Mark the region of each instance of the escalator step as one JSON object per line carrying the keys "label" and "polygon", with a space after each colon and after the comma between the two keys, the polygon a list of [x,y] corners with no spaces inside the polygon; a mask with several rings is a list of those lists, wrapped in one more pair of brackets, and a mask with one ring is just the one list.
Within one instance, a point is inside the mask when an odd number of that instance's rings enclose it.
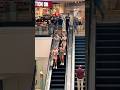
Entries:
{"label": "escalator step", "polygon": [[120,90],[120,24],[116,23],[118,24],[108,23],[110,24],[105,23],[107,24],[103,23],[105,24],[97,24],[96,31],[96,90]]}
{"label": "escalator step", "polygon": [[[75,71],[77,69],[79,65],[82,65],[83,67],[84,70],[85,68],[85,62],[86,58],[85,60],[86,54],[86,42],[85,37],[75,37]],[[75,85],[74,83],[75,87],[75,90],[77,90],[77,79],[75,76]],[[85,90],[85,88],[83,89]],[[85,82],[84,83],[85,85]]]}

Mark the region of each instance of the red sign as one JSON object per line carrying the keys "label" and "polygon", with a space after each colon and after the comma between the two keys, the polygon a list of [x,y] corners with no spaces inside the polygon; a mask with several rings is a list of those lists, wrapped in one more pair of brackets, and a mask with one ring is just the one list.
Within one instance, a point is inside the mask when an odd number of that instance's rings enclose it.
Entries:
{"label": "red sign", "polygon": [[52,8],[53,6],[51,1],[35,1],[35,7],[43,7],[48,8]]}
{"label": "red sign", "polygon": [[36,7],[43,7],[43,2],[40,2],[36,1],[35,4]]}

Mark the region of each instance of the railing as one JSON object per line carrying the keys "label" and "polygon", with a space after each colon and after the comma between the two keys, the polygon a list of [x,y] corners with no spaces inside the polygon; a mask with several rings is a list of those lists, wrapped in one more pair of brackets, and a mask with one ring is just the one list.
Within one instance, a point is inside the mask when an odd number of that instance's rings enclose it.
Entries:
{"label": "railing", "polygon": [[96,20],[95,15],[95,11],[94,0],[86,0],[86,19],[87,17],[86,22],[86,42],[87,40],[86,51],[87,52],[86,55],[87,53],[86,58],[86,77],[87,75],[86,80],[86,90],[95,90],[95,38],[96,40],[95,34],[96,30],[95,32],[96,28],[95,18]]}
{"label": "railing", "polygon": [[66,58],[66,68],[65,81],[65,90],[73,90],[71,89],[72,85],[71,86],[72,82],[71,80],[74,79],[72,77],[72,73],[71,75],[72,71],[72,52],[73,38],[73,29],[71,25],[70,28],[68,36],[67,45],[67,50],[66,55],[67,53]]}
{"label": "railing", "polygon": [[[50,84],[52,72],[52,66],[51,65],[52,61],[51,57],[52,59],[51,52],[52,48],[53,49],[54,42],[52,38],[52,40],[50,52],[48,63],[47,67],[47,71],[45,83],[45,87],[44,90],[49,90],[50,88]],[[53,33],[54,33],[54,32],[53,31]],[[54,37],[54,36],[53,35],[53,37]]]}
{"label": "railing", "polygon": [[72,76],[71,83],[71,90],[74,90],[74,87],[75,83],[74,85],[75,81],[75,35],[73,31],[72,36],[72,58],[71,56],[72,60],[72,63],[71,67],[72,71],[71,69],[72,74],[71,78]]}
{"label": "railing", "polygon": [[51,36],[53,33],[53,26],[50,24],[42,24],[38,25],[35,25],[35,35],[38,36]]}

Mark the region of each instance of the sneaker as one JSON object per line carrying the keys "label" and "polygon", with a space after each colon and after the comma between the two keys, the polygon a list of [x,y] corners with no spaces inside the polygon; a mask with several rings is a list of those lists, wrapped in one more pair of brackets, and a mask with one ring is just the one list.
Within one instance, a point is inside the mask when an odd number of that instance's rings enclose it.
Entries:
{"label": "sneaker", "polygon": [[55,67],[54,65],[53,69],[57,68]]}
{"label": "sneaker", "polygon": [[57,66],[54,68],[57,69]]}
{"label": "sneaker", "polygon": [[61,65],[64,65],[64,63],[61,63]]}

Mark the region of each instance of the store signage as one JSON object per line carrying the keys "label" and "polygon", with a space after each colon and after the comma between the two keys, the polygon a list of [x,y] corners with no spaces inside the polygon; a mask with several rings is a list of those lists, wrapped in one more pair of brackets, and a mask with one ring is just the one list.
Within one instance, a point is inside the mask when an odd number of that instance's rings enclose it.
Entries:
{"label": "store signage", "polygon": [[43,7],[43,2],[40,2],[36,1],[35,4],[35,6],[42,7]]}
{"label": "store signage", "polygon": [[44,7],[48,7],[48,2],[44,2]]}
{"label": "store signage", "polygon": [[35,1],[35,6],[38,7],[42,7],[51,8],[52,6],[52,2],[50,1]]}

